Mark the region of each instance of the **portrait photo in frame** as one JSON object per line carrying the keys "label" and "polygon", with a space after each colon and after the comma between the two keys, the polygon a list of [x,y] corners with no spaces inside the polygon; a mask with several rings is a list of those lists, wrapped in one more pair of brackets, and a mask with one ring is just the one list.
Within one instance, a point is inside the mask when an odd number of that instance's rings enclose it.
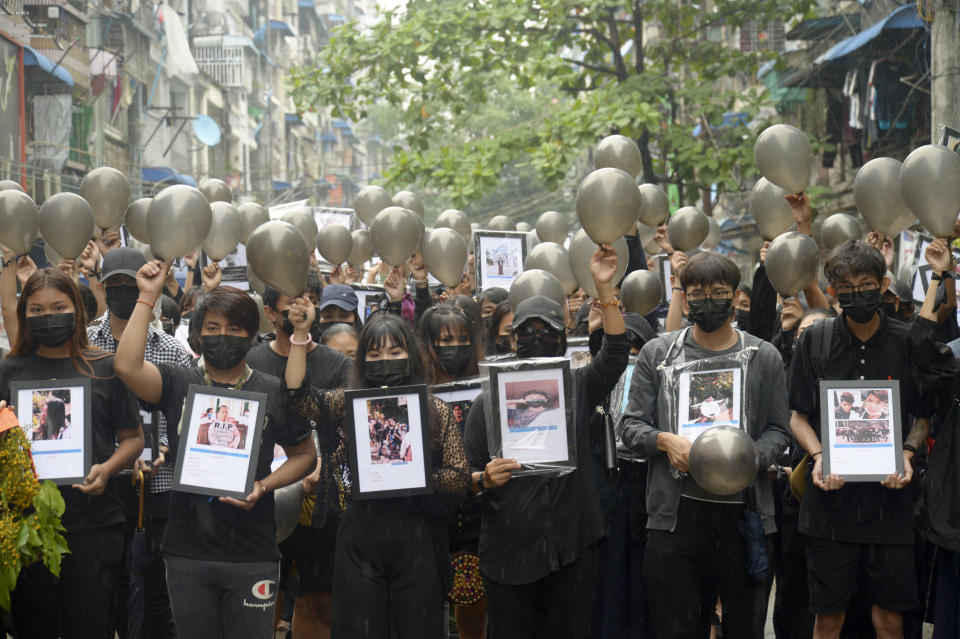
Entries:
{"label": "portrait photo in frame", "polygon": [[474,234],[476,287],[478,293],[489,288],[498,287],[509,290],[513,282],[523,271],[523,264],[527,255],[526,233],[513,231],[498,231],[476,230]]}
{"label": "portrait photo in frame", "polygon": [[347,434],[352,490],[354,499],[370,499],[432,493],[431,475],[432,471],[426,385],[416,385],[403,387],[351,390],[345,392]]}
{"label": "portrait photo in frame", "polygon": [[374,313],[385,308],[388,302],[386,294],[382,285],[372,284],[361,284],[355,283],[350,285],[354,290],[358,299],[358,305],[357,310],[361,323],[365,323],[368,318]]}
{"label": "portrait photo in frame", "polygon": [[252,491],[259,457],[259,450],[268,399],[267,394],[191,384],[184,403],[182,430],[179,437],[177,460],[172,490],[219,497],[231,497],[242,500]]}
{"label": "portrait photo in frame", "polygon": [[430,394],[442,400],[450,406],[455,422],[463,433],[465,422],[474,402],[482,389],[482,379],[475,379],[458,381],[435,385],[430,388]]}
{"label": "portrait photo in frame", "polygon": [[743,429],[741,414],[743,394],[742,380],[743,372],[739,366],[713,370],[691,370],[680,373],[678,380],[679,398],[678,405],[677,434],[688,439],[692,444],[705,431],[717,426],[731,426]]}
{"label": "portrait photo in frame", "polygon": [[17,381],[10,384],[10,398],[16,409],[17,417],[26,438],[31,444],[31,452],[39,480],[50,480],[59,485],[70,485],[83,482],[92,467],[92,382],[90,378],[82,377],[73,379]]}

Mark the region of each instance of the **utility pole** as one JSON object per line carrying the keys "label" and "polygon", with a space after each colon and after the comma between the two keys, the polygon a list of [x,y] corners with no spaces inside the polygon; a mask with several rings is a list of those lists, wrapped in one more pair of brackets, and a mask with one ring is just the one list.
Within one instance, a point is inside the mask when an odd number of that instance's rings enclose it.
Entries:
{"label": "utility pole", "polygon": [[938,125],[945,125],[955,129],[960,129],[960,16],[956,0],[933,0],[934,15],[931,27],[931,56],[932,124],[931,141],[935,143],[939,142]]}

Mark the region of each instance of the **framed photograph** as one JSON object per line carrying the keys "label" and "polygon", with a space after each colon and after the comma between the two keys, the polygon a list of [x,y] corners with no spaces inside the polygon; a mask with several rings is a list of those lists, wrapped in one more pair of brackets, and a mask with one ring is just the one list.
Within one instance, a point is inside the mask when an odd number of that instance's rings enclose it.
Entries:
{"label": "framed photograph", "polygon": [[359,284],[355,283],[350,285],[357,294],[358,300],[358,313],[361,323],[365,323],[366,321],[373,313],[385,308],[388,302],[385,291],[382,285],[374,284]]}
{"label": "framed photograph", "polygon": [[898,380],[834,381],[822,380],[820,385],[822,461],[824,474],[838,474],[848,482],[869,482],[882,481],[889,475],[903,472],[900,406],[900,386]]}
{"label": "framed photograph", "polygon": [[173,490],[219,497],[231,497],[242,500],[252,491],[259,457],[259,450],[268,399],[266,394],[191,384],[184,403],[183,418],[173,482]]}
{"label": "framed photograph", "polygon": [[939,145],[946,146],[960,155],[960,131],[944,125],[939,125],[940,132],[939,135]]}
{"label": "framed photograph", "polygon": [[565,357],[571,360],[571,367],[573,370],[586,366],[592,362],[592,356],[589,350],[589,337],[567,337],[567,349],[565,353]]}
{"label": "framed photograph", "polygon": [[678,380],[678,404],[677,434],[686,438],[692,443],[705,431],[716,426],[727,426],[742,427],[741,410],[743,397],[742,370],[739,366],[714,370],[693,370],[680,373]]}
{"label": "framed photograph", "polygon": [[473,233],[475,246],[476,289],[478,293],[489,288],[498,287],[509,290],[512,283],[523,271],[523,264],[526,257],[526,233],[513,231],[492,231],[478,230]]}
{"label": "framed photograph", "polygon": [[576,441],[571,368],[570,360],[563,358],[546,358],[539,360],[518,360],[484,365],[484,371],[488,374],[491,393],[488,445],[492,455],[516,460],[524,467],[515,474],[527,474],[576,468]]}
{"label": "framed photograph", "polygon": [[430,477],[432,473],[426,385],[393,388],[352,390],[345,392],[347,428],[351,429],[348,446],[351,464],[350,472],[353,496],[356,500],[431,493],[432,489]]}
{"label": "framed photograph", "polygon": [[669,304],[672,294],[672,286],[670,280],[672,272],[669,256],[665,255],[658,255],[656,258],[661,281],[663,286],[663,294],[661,300],[661,304]]}
{"label": "framed photograph", "polygon": [[482,390],[482,380],[478,379],[466,380],[435,385],[430,388],[430,393],[447,403],[451,407],[452,415],[463,433],[466,419],[476,398]]}
{"label": "framed photograph", "polygon": [[222,274],[222,285],[231,286],[243,290],[250,290],[250,286],[247,278],[247,265],[246,248],[244,244],[238,244],[234,251],[227,255],[224,259],[219,262]]}
{"label": "framed photograph", "polygon": [[50,480],[59,485],[70,485],[83,482],[92,466],[92,382],[90,378],[83,377],[74,379],[17,381],[10,384],[11,403],[15,405],[19,422],[31,444],[32,455],[39,479]]}
{"label": "framed photograph", "polygon": [[625,446],[622,441],[623,416],[627,409],[629,402],[629,395],[632,379],[636,366],[637,356],[633,355],[629,357],[627,366],[610,395],[610,417],[615,426],[617,449],[617,456],[622,459],[626,459],[645,462],[645,458],[639,455]]}

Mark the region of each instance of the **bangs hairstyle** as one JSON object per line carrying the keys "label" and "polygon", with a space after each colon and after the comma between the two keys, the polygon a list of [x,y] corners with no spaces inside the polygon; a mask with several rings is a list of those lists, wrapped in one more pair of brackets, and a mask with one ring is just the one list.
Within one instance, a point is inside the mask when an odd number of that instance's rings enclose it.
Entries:
{"label": "bangs hairstyle", "polygon": [[418,325],[418,334],[423,352],[425,370],[431,383],[437,383],[437,373],[440,369],[440,364],[433,345],[446,334],[457,336],[462,335],[469,339],[471,347],[471,359],[464,371],[464,376],[471,377],[479,375],[478,361],[482,359],[481,340],[475,328],[461,308],[445,304],[429,308],[421,318]]}
{"label": "bangs hairstyle", "polygon": [[730,259],[722,255],[711,252],[701,252],[689,259],[681,275],[681,287],[685,290],[692,286],[706,286],[719,283],[728,285],[733,291],[737,291],[741,278],[741,274],[735,263]]}
{"label": "bangs hairstyle", "polygon": [[413,385],[425,383],[425,379],[421,353],[413,333],[408,324],[400,318],[391,314],[378,314],[369,318],[360,332],[354,366],[352,385],[355,388],[365,388],[366,356],[369,351],[383,348],[389,343],[400,346],[407,352],[411,374],[409,384]]}
{"label": "bangs hairstyle", "polygon": [[444,305],[449,305],[461,309],[472,326],[472,333],[477,336],[476,341],[481,342],[475,346],[482,349],[485,346],[482,344],[484,331],[484,325],[479,304],[471,297],[467,295],[459,294],[451,297],[444,302]]}
{"label": "bangs hairstyle", "polygon": [[228,286],[221,286],[204,295],[198,300],[194,309],[194,316],[189,328],[188,343],[194,352],[201,353],[201,330],[206,314],[210,311],[216,312],[226,318],[229,323],[236,325],[247,331],[251,341],[257,337],[260,321],[260,312],[256,302],[249,294],[236,288]]}
{"label": "bangs hairstyle", "polygon": [[74,307],[75,331],[68,341],[70,357],[78,371],[87,377],[96,378],[90,362],[104,358],[112,354],[90,346],[87,335],[86,311],[78,286],[71,278],[57,268],[45,268],[35,272],[24,285],[17,306],[16,312],[19,330],[9,355],[14,356],[28,356],[34,354],[38,345],[32,337],[26,315],[26,309],[31,297],[38,292],[45,289],[53,289],[63,294],[70,300]]}
{"label": "bangs hairstyle", "polygon": [[481,305],[486,302],[490,302],[496,305],[509,299],[509,294],[507,290],[501,287],[491,287],[493,288],[488,288],[481,292],[478,299],[478,303]]}
{"label": "bangs hairstyle", "polygon": [[887,269],[883,255],[874,247],[861,240],[847,240],[833,250],[824,265],[824,274],[830,285],[835,286],[840,282],[852,277],[867,275],[873,275],[879,284],[883,282]]}

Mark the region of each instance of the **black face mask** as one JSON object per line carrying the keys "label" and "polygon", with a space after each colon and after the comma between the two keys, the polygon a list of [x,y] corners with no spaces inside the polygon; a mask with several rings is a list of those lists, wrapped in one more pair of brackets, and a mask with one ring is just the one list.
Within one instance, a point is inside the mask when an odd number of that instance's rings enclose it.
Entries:
{"label": "black face mask", "polygon": [[750,310],[736,309],[735,312],[735,316],[738,328],[742,330],[746,330],[748,326],[749,320]]}
{"label": "black face mask", "polygon": [[292,323],[289,319],[289,309],[280,312],[280,314],[283,319],[283,321],[279,329],[281,331],[288,336],[292,336],[294,332],[294,327]]}
{"label": "black face mask", "polygon": [[729,320],[731,315],[732,299],[703,299],[701,300],[688,300],[690,310],[688,316],[690,320],[705,332],[711,333],[723,326]]}
{"label": "black face mask", "polygon": [[174,325],[173,321],[167,320],[161,320],[162,328],[167,334],[171,336],[175,336],[176,329]]}
{"label": "black face mask", "polygon": [[519,358],[556,357],[562,355],[559,351],[560,345],[554,342],[547,342],[540,339],[536,339],[528,343],[522,344],[518,344],[516,353]]}
{"label": "black face mask", "polygon": [[898,312],[896,308],[896,302],[880,302],[880,308],[887,316],[891,318],[898,319]]}
{"label": "black face mask", "polygon": [[76,319],[74,313],[52,313],[27,318],[27,324],[33,340],[44,346],[54,348],[65,344],[73,335],[76,329]]}
{"label": "black face mask", "polygon": [[401,359],[383,359],[364,362],[365,370],[364,380],[369,387],[378,388],[384,386],[392,387],[405,385],[409,382],[411,374],[408,357]]}
{"label": "black face mask", "polygon": [[461,376],[466,368],[470,364],[472,357],[472,345],[457,345],[455,346],[435,346],[434,349],[438,360],[446,373],[451,376],[457,378]]}
{"label": "black face mask", "polygon": [[111,313],[121,319],[129,319],[136,305],[139,294],[139,288],[135,285],[123,285],[119,286],[109,286],[105,287],[105,295],[106,303]]}
{"label": "black face mask", "polygon": [[201,339],[201,351],[205,362],[214,368],[221,370],[228,370],[238,365],[245,357],[250,347],[250,338],[231,335],[203,335]]}
{"label": "black face mask", "polygon": [[861,324],[869,322],[881,306],[881,297],[880,288],[868,291],[860,291],[840,294],[836,295],[844,315],[856,322]]}
{"label": "black face mask", "polygon": [[495,348],[496,354],[508,354],[512,352],[512,347],[511,340],[509,335],[499,335],[495,343]]}

